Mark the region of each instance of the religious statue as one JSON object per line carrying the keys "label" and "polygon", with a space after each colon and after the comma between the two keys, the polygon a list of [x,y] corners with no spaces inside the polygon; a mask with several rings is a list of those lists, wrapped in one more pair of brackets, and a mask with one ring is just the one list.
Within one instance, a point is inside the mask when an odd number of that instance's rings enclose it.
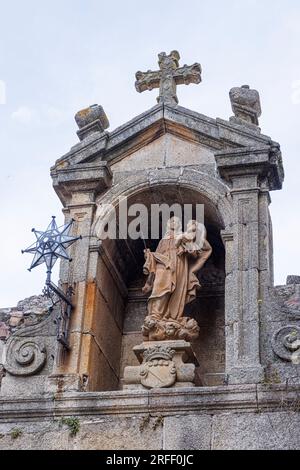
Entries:
{"label": "religious statue", "polygon": [[142,329],[144,337],[151,341],[182,339],[189,341],[197,338],[199,334],[199,327],[195,319],[188,317],[184,317],[184,309],[186,305],[196,298],[196,290],[200,288],[200,284],[196,274],[203,266],[212,253],[212,249],[206,238],[206,230],[204,225],[194,220],[188,221],[186,233],[181,231],[181,220],[177,217],[172,217],[167,224],[167,229],[155,252],[145,249],[145,257],[144,272],[148,277],[142,292],[151,294],[148,300],[148,314],[144,322]]}

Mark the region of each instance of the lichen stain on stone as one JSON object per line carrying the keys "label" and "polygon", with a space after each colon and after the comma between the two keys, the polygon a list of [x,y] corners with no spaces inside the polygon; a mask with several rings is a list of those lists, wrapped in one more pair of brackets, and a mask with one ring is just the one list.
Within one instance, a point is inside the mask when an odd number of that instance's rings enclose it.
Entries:
{"label": "lichen stain on stone", "polygon": [[92,314],[94,309],[95,302],[96,286],[95,282],[93,281],[92,281],[87,284],[86,297],[86,312],[87,310],[89,314]]}
{"label": "lichen stain on stone", "polygon": [[71,164],[70,163],[66,161],[61,161],[63,162],[58,163],[56,168],[58,169],[62,169],[67,167]]}
{"label": "lichen stain on stone", "polygon": [[90,110],[90,108],[84,108],[86,109],[80,110],[77,114],[77,116],[81,117],[79,118],[84,118],[89,114]]}

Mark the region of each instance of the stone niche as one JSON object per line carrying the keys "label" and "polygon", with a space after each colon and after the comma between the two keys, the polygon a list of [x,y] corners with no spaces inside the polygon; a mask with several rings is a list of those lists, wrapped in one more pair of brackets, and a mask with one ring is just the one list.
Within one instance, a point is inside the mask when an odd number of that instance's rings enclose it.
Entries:
{"label": "stone niche", "polygon": [[[143,273],[144,255],[145,247],[155,250],[159,241],[145,237],[145,240],[106,240],[102,242],[97,264],[95,320],[93,330],[97,341],[93,343],[90,362],[93,367],[90,371],[89,390],[115,390],[123,388],[124,367],[138,365],[138,361],[133,352],[133,347],[143,342],[141,327],[147,312],[147,297],[141,292],[146,278]],[[223,228],[218,212],[210,201],[198,192],[190,189],[164,185],[137,193],[128,200],[128,204],[141,203],[146,205],[166,203],[170,205],[177,203],[181,205],[192,204],[194,213],[198,204],[204,204],[204,220],[207,230],[207,238],[213,249],[212,256],[200,272],[199,277],[202,288],[198,293],[197,299],[186,307],[186,314],[196,319],[200,327],[200,336],[192,345],[198,363],[196,371],[196,386],[211,386],[223,384],[225,375],[225,324],[224,312],[225,252],[220,232]],[[128,223],[132,220],[128,216]]]}

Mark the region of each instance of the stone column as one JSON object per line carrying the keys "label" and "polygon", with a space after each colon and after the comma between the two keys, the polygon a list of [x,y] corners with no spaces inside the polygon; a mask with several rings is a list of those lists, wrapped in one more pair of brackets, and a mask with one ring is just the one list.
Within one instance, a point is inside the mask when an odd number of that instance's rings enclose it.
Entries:
{"label": "stone column", "polygon": [[[64,168],[56,168],[52,169],[53,185],[64,206],[64,211],[66,220],[74,219],[74,234],[83,238],[71,248],[72,263],[62,261],[60,275],[60,283],[62,287],[73,286],[74,290],[73,302],[74,306],[71,316],[69,341],[71,349],[63,354],[56,361],[51,379],[55,387],[59,384],[64,388],[80,388],[85,369],[88,362],[89,348],[88,340],[84,336],[85,323],[88,322],[88,314],[93,315],[93,299],[89,298],[93,296],[89,284],[88,272],[90,259],[90,249],[91,229],[96,205],[95,197],[109,186],[111,179],[111,174],[106,162],[95,165],[90,163],[71,166]],[[62,347],[57,347],[59,352]],[[89,303],[92,307],[88,307]]]}
{"label": "stone column", "polygon": [[215,155],[220,176],[230,184],[233,207],[233,225],[222,233],[226,251],[225,313],[226,349],[226,370],[229,384],[246,383],[260,383],[264,376],[264,371],[260,361],[260,311],[265,289],[268,285],[272,276],[271,264],[268,251],[269,229],[269,220],[268,209],[269,195],[268,191],[273,188],[275,179],[271,177],[271,147],[266,147],[259,149],[250,148],[238,150],[219,152]]}

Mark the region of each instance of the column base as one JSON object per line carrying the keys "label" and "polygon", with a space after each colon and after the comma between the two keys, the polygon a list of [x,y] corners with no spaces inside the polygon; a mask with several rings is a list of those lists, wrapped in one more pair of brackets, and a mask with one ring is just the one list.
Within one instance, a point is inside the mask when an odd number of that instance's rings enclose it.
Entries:
{"label": "column base", "polygon": [[140,366],[127,366],[124,371],[124,382],[123,389],[140,389],[192,387],[194,386],[195,373],[195,369],[197,362],[190,343],[182,340],[176,340],[172,341],[152,341],[144,342],[140,345],[134,347],[133,350],[140,363]]}
{"label": "column base", "polygon": [[264,371],[264,367],[260,365],[261,366],[238,367],[230,369],[227,373],[228,385],[248,384],[254,384],[263,383],[265,375]]}
{"label": "column base", "polygon": [[83,386],[82,381],[79,374],[53,374],[47,377],[47,391],[54,393],[58,393],[70,391],[83,391]]}

